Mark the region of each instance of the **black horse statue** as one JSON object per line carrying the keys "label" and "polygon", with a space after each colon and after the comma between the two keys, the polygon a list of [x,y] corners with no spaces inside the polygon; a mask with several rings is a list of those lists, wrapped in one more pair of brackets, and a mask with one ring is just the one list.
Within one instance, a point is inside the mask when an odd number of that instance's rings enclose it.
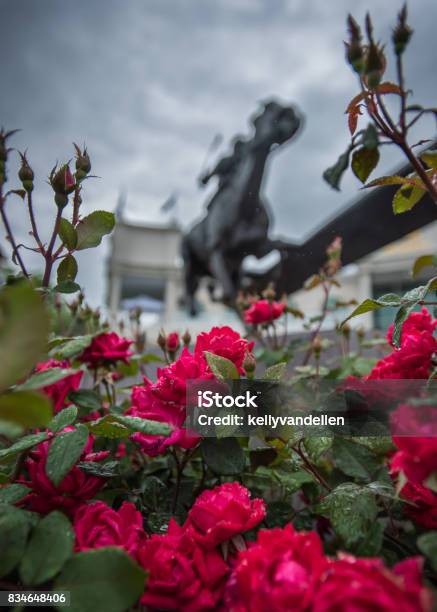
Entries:
{"label": "black horse statue", "polygon": [[261,195],[262,181],[267,160],[272,150],[287,142],[295,136],[302,124],[302,118],[294,107],[282,105],[276,101],[270,101],[263,104],[262,109],[251,120],[254,130],[251,138],[246,139],[239,137],[235,139],[232,154],[220,160],[215,168],[201,177],[201,183],[205,184],[214,176],[218,176],[218,188],[208,205],[206,216],[183,237],[182,252],[184,263],[186,297],[189,310],[192,315],[196,314],[195,294],[201,279],[207,276],[221,286],[223,303],[233,304],[241,283],[242,263],[246,256],[253,255],[260,259],[277,246],[268,238],[269,218],[268,208]]}

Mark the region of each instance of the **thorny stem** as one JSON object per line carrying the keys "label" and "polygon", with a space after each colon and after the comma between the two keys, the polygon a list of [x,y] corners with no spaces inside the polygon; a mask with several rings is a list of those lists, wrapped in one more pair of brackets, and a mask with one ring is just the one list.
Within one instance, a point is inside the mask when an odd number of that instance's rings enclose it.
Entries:
{"label": "thorny stem", "polygon": [[22,258],[19,252],[17,245],[13,236],[10,224],[8,219],[6,215],[5,209],[6,199],[3,197],[2,188],[0,185],[0,213],[6,232],[8,241],[9,241],[12,247],[13,253],[13,257],[15,256],[21,269],[24,276],[29,278],[29,275],[27,271]]}
{"label": "thorny stem", "polygon": [[50,241],[49,245],[47,248],[45,256],[46,263],[42,286],[47,288],[49,285],[52,268],[54,261],[53,250],[56,240],[58,234],[59,226],[62,214],[62,210],[59,206],[58,208],[52,235]]}
{"label": "thorny stem", "polygon": [[330,486],[308,459],[305,454],[301,447],[303,440],[301,439],[296,446],[292,446],[293,451],[297,453],[302,460],[305,465],[307,469],[318,481],[324,488],[330,492],[332,489]]}
{"label": "thorny stem", "polygon": [[309,341],[310,345],[304,358],[302,365],[307,365],[310,359],[313,352],[313,342],[320,332],[322,326],[326,317],[328,310],[329,288],[324,281],[322,285],[324,292],[324,301],[323,301],[321,317],[317,326],[311,335],[310,339]]}
{"label": "thorny stem", "polygon": [[27,201],[29,214],[32,230],[33,235],[35,240],[36,241],[42,255],[45,256],[45,250],[39,235],[33,209],[32,192],[28,190],[27,195]]}
{"label": "thorny stem", "polygon": [[403,136],[406,137],[407,130],[406,125],[406,93],[404,87],[404,80],[403,69],[402,58],[401,54],[397,54],[396,62],[398,81],[399,86],[401,93],[401,106],[399,122]]}
{"label": "thorny stem", "polygon": [[190,452],[186,451],[181,461],[178,457],[176,450],[173,454],[175,461],[177,470],[176,473],[176,483],[173,502],[172,511],[173,515],[176,511],[179,497],[180,493],[180,489],[182,480],[183,472],[187,464],[190,457]]}

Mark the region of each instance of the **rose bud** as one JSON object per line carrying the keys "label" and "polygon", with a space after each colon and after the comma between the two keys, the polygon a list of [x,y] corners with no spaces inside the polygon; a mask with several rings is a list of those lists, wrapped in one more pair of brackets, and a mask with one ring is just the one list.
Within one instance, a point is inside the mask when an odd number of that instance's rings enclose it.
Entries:
{"label": "rose bud", "polygon": [[157,340],[156,340],[159,347],[164,351],[165,351],[166,347],[166,336],[164,331],[162,330],[161,330],[158,335]]}
{"label": "rose bud", "polygon": [[179,336],[177,332],[173,332],[169,334],[168,334],[166,338],[166,342],[165,347],[167,351],[171,354],[173,354],[177,352],[177,351],[180,347],[180,343]]}
{"label": "rose bud", "polygon": [[20,153],[21,161],[21,166],[18,173],[18,176],[24,188],[28,192],[32,192],[33,188],[34,173],[27,160],[25,154]]}
{"label": "rose bud", "polygon": [[247,352],[244,358],[242,366],[244,369],[247,375],[249,376],[253,374],[256,368],[256,360],[254,356],[251,352]]}
{"label": "rose bud", "polygon": [[189,329],[187,329],[181,338],[184,345],[184,346],[188,347],[190,344],[191,340],[191,336],[188,330]]}
{"label": "rose bud", "polygon": [[393,44],[396,55],[400,56],[404,52],[407,45],[412,35],[413,31],[406,22],[407,18],[407,7],[405,3],[403,7],[398,16],[398,23],[395,29],[393,30],[392,39]]}
{"label": "rose bud", "polygon": [[322,339],[320,335],[316,335],[312,343],[312,347],[316,358],[319,359],[322,348]]}
{"label": "rose bud", "polygon": [[361,43],[362,38],[360,29],[358,25],[351,15],[349,15],[347,21],[350,38],[349,43],[346,43],[346,58],[349,63],[358,74],[362,74],[364,67],[364,55]]}
{"label": "rose bud", "polygon": [[76,171],[75,176],[78,181],[83,180],[91,170],[91,162],[88,153],[85,147],[82,153],[81,149],[75,144],[74,145],[76,152],[76,163],[75,161]]}
{"label": "rose bud", "polygon": [[68,164],[64,164],[58,171],[55,166],[50,175],[50,182],[52,187],[56,194],[68,195],[74,191],[76,184],[73,176],[71,172]]}
{"label": "rose bud", "polygon": [[378,48],[378,46],[372,42],[369,47],[366,59],[365,73],[368,87],[372,89],[376,88],[379,84],[385,71],[386,61],[382,49]]}

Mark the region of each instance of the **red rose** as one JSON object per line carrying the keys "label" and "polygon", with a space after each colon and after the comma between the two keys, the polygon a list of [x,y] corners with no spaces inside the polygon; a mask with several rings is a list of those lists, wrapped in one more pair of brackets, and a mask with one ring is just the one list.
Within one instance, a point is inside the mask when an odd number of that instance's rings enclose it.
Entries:
{"label": "red rose", "polygon": [[276,612],[289,610],[296,612],[310,610],[315,590],[319,577],[326,567],[328,562],[324,555],[321,540],[315,532],[297,532],[291,524],[282,529],[260,530],[256,544],[238,555],[237,562],[226,588],[225,595],[226,610],[230,612]]}
{"label": "red rose", "polygon": [[283,302],[279,302],[265,300],[259,300],[251,305],[246,311],[244,315],[244,319],[247,324],[258,325],[258,324],[269,323],[277,319],[284,313],[286,306]]}
{"label": "red rose", "polygon": [[[377,362],[367,379],[425,379],[429,376],[432,363],[432,354],[437,351],[437,341],[432,334],[437,324],[437,321],[432,321],[431,316],[424,307],[420,313],[411,313],[403,325],[400,349],[394,351]],[[391,326],[387,334],[387,340],[392,343],[393,326]]]}
{"label": "red rose", "polygon": [[133,353],[128,349],[134,341],[119,337],[115,332],[110,333],[103,333],[93,338],[90,346],[85,349],[79,359],[83,362],[87,364],[90,369],[95,369],[101,366],[107,367],[115,364],[118,360],[127,364],[129,358]]}
{"label": "red rose", "polygon": [[[93,498],[105,483],[103,478],[90,475],[82,471],[79,467],[75,466],[69,471],[59,485],[55,486],[46,474],[45,467],[51,440],[47,440],[39,444],[35,449],[31,450],[25,464],[30,480],[23,479],[19,481],[31,488],[32,492],[24,498],[23,504],[31,510],[44,514],[56,510],[61,510],[72,516],[79,506],[89,499]],[[108,451],[92,453],[93,439],[91,435],[78,461],[95,462],[101,461],[109,455]]]}
{"label": "red rose", "polygon": [[135,559],[139,548],[148,536],[144,533],[142,515],[131,502],[124,502],[117,512],[102,501],[97,501],[79,508],[74,517],[74,527],[76,538],[76,550],[80,551],[109,546],[116,546],[124,548]]}
{"label": "red rose", "polygon": [[158,379],[155,383],[145,378],[143,386],[134,386],[132,392],[132,404],[126,414],[165,423],[173,428],[172,434],[168,437],[147,435],[140,433],[136,433],[131,436],[134,441],[140,445],[144,452],[151,456],[162,454],[168,446],[176,445],[186,449],[196,446],[200,440],[199,436],[186,430],[183,426],[186,418],[186,399],[187,381],[195,379],[210,379],[212,375],[208,372],[205,360],[200,355],[194,355],[184,348],[179,358],[169,366],[157,370]]}
{"label": "red rose", "polygon": [[421,483],[429,477],[433,472],[437,472],[437,438],[433,436],[437,430],[437,412],[435,406],[429,405],[419,405],[411,406],[407,404],[402,404],[392,413],[391,418],[392,431],[398,435],[393,435],[393,441],[399,450],[393,459],[393,468],[397,471],[402,471],[411,482]]}
{"label": "red rose", "polygon": [[240,372],[244,372],[242,366],[246,353],[252,351],[254,344],[253,342],[249,342],[240,336],[240,334],[228,326],[214,327],[208,332],[203,332],[198,335],[194,350],[195,354],[203,357],[205,350],[225,358],[233,362]]}
{"label": "red rose", "polygon": [[[69,375],[55,383],[43,387],[42,390],[52,400],[55,414],[67,405],[65,401],[70,392],[78,389],[83,375],[83,371],[77,371],[76,373]],[[67,360],[60,361],[52,359],[39,363],[35,368],[36,373],[56,368],[70,368],[70,362]]]}
{"label": "red rose", "polygon": [[172,332],[167,335],[166,340],[166,350],[170,353],[174,353],[178,350],[180,346],[180,342],[178,333],[176,332]]}
{"label": "red rose", "polygon": [[411,558],[394,566],[393,571],[386,568],[380,559],[357,559],[350,555],[342,554],[337,560],[333,560],[321,578],[315,592],[312,608],[312,612],[351,612],[369,610],[377,612],[430,612],[432,604],[431,594],[423,585],[421,574],[421,560],[417,558]]}
{"label": "red rose", "polygon": [[234,537],[257,526],[266,516],[265,502],[261,499],[251,500],[249,491],[238,483],[232,482],[218,486],[211,490],[206,490],[201,493],[190,510],[183,528],[192,532],[193,538],[204,548],[211,549],[224,542],[230,540]]}
{"label": "red rose", "polygon": [[221,599],[228,568],[221,555],[215,550],[205,550],[198,546],[193,539],[171,519],[166,535],[152,535],[139,550],[138,557],[140,563],[148,573],[146,590],[141,599],[141,603],[151,610],[171,610],[183,612],[198,612],[214,610]]}

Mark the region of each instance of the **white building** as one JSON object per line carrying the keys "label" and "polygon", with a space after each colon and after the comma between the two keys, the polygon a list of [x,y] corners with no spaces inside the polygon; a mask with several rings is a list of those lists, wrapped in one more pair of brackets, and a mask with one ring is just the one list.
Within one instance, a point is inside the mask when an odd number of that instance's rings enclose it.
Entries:
{"label": "white building", "polygon": [[[108,301],[110,312],[114,318],[138,305],[143,310],[143,325],[153,334],[162,326],[167,331],[177,330],[182,331],[187,327],[194,333],[218,324],[229,324],[238,329],[242,326],[234,312],[220,304],[211,302],[205,288],[201,288],[198,297],[202,310],[196,318],[189,318],[182,304],[183,288],[183,272],[180,254],[181,229],[175,223],[168,225],[140,225],[119,221],[114,231],[108,269]],[[378,297],[385,293],[402,293],[421,283],[421,279],[413,279],[411,273],[414,261],[422,254],[434,254],[437,241],[437,222],[399,240],[344,268],[340,276],[341,288],[335,290],[332,297],[346,301],[354,298],[359,302],[368,297]],[[321,290],[316,288],[310,291],[301,290],[289,297],[292,303],[310,317],[319,314],[323,298]],[[383,309],[354,319],[353,324],[371,328],[385,329],[393,319],[392,309]],[[349,310],[344,310],[327,320],[327,327],[332,327],[346,315]],[[295,320],[289,326],[289,331],[301,331],[301,321]],[[423,278],[429,278],[429,270],[425,270]]]}

